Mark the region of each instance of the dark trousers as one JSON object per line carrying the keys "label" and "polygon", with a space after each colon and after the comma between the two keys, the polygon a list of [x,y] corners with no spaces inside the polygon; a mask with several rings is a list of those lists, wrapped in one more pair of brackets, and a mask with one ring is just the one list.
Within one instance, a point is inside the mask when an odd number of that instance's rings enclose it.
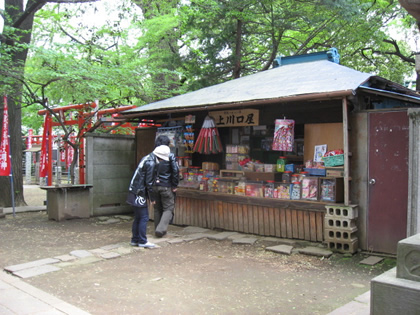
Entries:
{"label": "dark trousers", "polygon": [[136,243],[144,244],[147,243],[147,235],[146,237],[147,230],[147,226],[149,219],[148,207],[133,207],[134,209],[134,219],[132,227],[132,237],[131,242]]}
{"label": "dark trousers", "polygon": [[173,213],[175,204],[175,196],[172,191],[171,187],[158,186],[154,186],[153,189],[155,195],[154,195],[156,203],[154,205],[154,214],[155,232],[165,234],[171,221],[173,217]]}

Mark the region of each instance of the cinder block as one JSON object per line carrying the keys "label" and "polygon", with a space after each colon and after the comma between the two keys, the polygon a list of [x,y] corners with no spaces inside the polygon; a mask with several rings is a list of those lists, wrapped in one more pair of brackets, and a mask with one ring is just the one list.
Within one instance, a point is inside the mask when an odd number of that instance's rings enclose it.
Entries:
{"label": "cinder block", "polygon": [[351,205],[347,206],[341,205],[326,205],[326,212],[325,217],[341,218],[346,219],[356,219],[358,216],[358,206],[356,205]]}
{"label": "cinder block", "polygon": [[324,231],[324,237],[325,241],[335,241],[339,242],[343,241],[350,242],[357,239],[356,233],[358,228],[354,227],[353,228],[348,230],[338,229],[330,229],[326,228]]}
{"label": "cinder block", "polygon": [[335,252],[346,253],[350,253],[352,254],[356,252],[358,248],[358,239],[354,239],[356,240],[348,241],[327,241],[328,249],[329,249]]}
{"label": "cinder block", "polygon": [[324,229],[332,229],[351,230],[357,228],[356,223],[354,219],[346,219],[335,217],[325,217],[324,220]]}

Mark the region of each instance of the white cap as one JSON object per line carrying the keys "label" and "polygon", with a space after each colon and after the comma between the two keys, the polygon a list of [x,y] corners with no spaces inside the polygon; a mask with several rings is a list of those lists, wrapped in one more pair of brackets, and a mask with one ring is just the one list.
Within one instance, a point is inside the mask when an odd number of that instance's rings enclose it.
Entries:
{"label": "white cap", "polygon": [[169,146],[165,145],[161,145],[157,147],[156,147],[153,152],[157,157],[167,161],[169,161],[169,158],[170,150]]}

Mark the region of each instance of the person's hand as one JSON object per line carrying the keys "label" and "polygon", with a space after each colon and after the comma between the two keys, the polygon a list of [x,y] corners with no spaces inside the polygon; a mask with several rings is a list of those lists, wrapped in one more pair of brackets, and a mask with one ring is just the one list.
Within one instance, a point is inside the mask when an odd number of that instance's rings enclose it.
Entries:
{"label": "person's hand", "polygon": [[152,206],[153,205],[156,204],[156,201],[151,201]]}
{"label": "person's hand", "polygon": [[172,191],[175,192],[177,191],[177,188],[173,188]]}

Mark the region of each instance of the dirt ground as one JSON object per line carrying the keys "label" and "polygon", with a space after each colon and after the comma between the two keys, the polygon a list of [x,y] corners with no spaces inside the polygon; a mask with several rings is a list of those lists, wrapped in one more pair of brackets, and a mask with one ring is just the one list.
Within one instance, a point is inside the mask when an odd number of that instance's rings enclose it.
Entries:
{"label": "dirt ground", "polygon": [[[389,258],[374,266],[366,266],[358,263],[369,255],[361,253],[351,256],[335,254],[328,259],[297,254],[287,255],[276,254],[265,250],[266,243],[260,240],[255,245],[236,245],[229,241],[200,240],[175,244],[163,243],[159,249],[141,249],[114,259],[99,261],[95,263],[76,265],[54,272],[26,279],[24,281],[83,309],[93,314],[326,314],[350,301],[355,297],[369,290],[371,279],[394,266],[396,261]],[[11,214],[0,220],[0,266],[3,267],[67,254],[74,250],[93,249],[112,244],[129,242],[131,234],[131,220],[123,220],[117,223],[104,225],[98,218],[57,222],[49,220],[45,211],[26,213],[18,213],[14,219]],[[42,205],[39,200],[46,198],[38,188],[30,187],[25,190],[25,195],[32,193],[38,196],[26,198],[29,205]],[[184,227],[171,226],[168,238],[185,234]],[[151,223],[148,232],[153,232]]]}

